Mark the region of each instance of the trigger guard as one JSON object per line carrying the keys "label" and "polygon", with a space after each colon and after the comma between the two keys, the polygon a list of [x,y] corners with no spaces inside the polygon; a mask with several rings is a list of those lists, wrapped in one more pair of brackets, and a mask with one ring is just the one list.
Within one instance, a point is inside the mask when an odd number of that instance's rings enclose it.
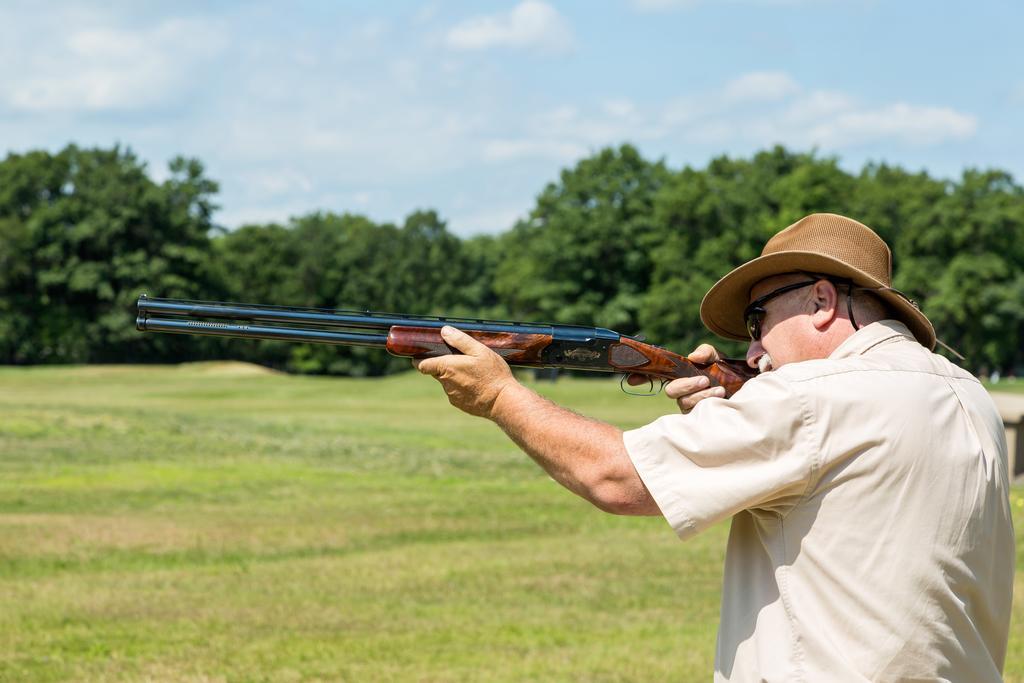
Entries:
{"label": "trigger guard", "polygon": [[656,390],[654,389],[655,385],[655,378],[647,375],[647,379],[649,384],[648,389],[646,393],[629,391],[627,382],[629,375],[628,373],[621,376],[620,381],[620,388],[627,396],[636,396],[645,397],[658,395],[662,391],[669,380],[662,379],[660,387]]}

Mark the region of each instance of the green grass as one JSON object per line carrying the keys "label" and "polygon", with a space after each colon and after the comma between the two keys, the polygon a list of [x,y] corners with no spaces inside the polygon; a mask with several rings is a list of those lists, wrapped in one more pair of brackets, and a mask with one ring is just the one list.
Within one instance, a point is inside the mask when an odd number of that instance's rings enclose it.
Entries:
{"label": "green grass", "polygon": [[1017,378],[1009,379],[1005,378],[994,384],[986,381],[985,386],[991,391],[1014,393],[1019,393],[1024,394],[1024,379]]}
{"label": "green grass", "polygon": [[[720,526],[683,545],[661,519],[605,516],[554,484],[492,425],[451,410],[436,383],[414,374],[373,381],[287,377],[230,365],[0,369],[0,680],[365,681],[625,681],[708,680],[712,666],[726,526]],[[640,425],[674,407],[665,398],[626,398],[614,382],[575,380],[537,387],[556,401],[624,427]],[[1024,680],[1024,587],[1019,578],[1007,680]],[[1017,530],[1024,530],[1024,491],[1013,491]],[[1018,565],[1024,565],[1024,547],[1018,531]]]}

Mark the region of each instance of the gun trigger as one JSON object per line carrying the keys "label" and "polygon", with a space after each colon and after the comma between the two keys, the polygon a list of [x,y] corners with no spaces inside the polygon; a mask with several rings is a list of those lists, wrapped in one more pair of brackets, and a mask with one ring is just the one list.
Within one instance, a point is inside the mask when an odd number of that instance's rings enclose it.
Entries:
{"label": "gun trigger", "polygon": [[655,389],[655,378],[647,377],[649,384],[647,391],[643,392],[636,392],[627,390],[629,373],[621,375],[620,384],[620,388],[622,392],[629,396],[639,396],[643,397],[654,396],[660,393],[669,380],[659,380],[661,383],[659,388]]}

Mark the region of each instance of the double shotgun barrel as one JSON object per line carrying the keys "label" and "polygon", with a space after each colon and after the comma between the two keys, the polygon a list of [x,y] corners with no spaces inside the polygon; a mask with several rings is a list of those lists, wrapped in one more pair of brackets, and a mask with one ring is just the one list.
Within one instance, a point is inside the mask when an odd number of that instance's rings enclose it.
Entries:
{"label": "double shotgun barrel", "polygon": [[697,363],[668,350],[606,328],[558,324],[549,324],[392,314],[369,311],[353,311],[175,299],[151,298],[144,294],[138,298],[136,328],[141,331],[246,338],[382,348],[397,356],[423,358],[458,352],[444,343],[439,330],[446,325],[458,328],[498,353],[511,365],[538,368],[556,368],[640,375],[665,382],[680,377],[709,376],[712,386],[722,385],[730,396],[755,374],[742,360],[724,359],[709,364]]}

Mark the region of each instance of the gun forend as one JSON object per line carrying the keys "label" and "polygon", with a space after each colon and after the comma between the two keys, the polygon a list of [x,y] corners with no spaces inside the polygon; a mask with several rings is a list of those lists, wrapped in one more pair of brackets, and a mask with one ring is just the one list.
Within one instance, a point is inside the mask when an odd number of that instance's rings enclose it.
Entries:
{"label": "gun forend", "polygon": [[[543,350],[552,343],[552,335],[523,333],[511,333],[468,330],[464,332],[500,355],[509,363],[530,366],[540,366],[544,365]],[[444,342],[439,329],[407,326],[392,326],[388,332],[386,346],[387,350],[394,355],[422,358],[458,353]]]}

